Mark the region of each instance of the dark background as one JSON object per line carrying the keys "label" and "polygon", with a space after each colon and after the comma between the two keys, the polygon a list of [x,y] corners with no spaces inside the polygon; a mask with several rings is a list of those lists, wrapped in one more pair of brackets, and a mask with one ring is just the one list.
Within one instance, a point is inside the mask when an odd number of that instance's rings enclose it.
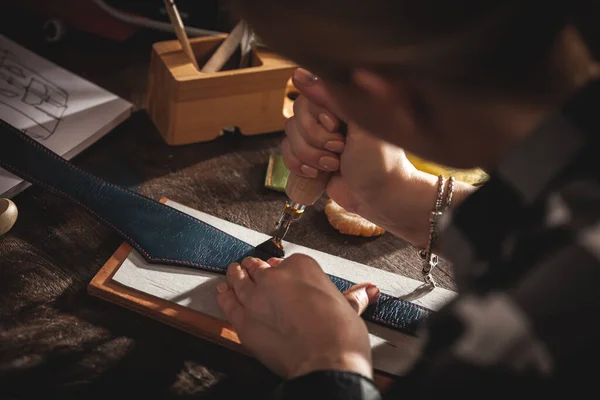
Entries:
{"label": "dark background", "polygon": [[[130,311],[89,296],[85,287],[120,244],[117,235],[68,202],[33,186],[15,198],[21,216],[10,233],[0,238],[0,399],[57,398],[65,399],[120,398],[251,398],[263,395],[274,388],[279,381],[255,360],[224,349]],[[44,23],[50,18],[60,18],[60,12],[34,12],[34,2],[3,3],[0,9],[0,33],[69,70],[133,102],[138,107],[131,118],[73,160],[75,164],[107,180],[136,190],[155,199],[164,197],[258,231],[270,232],[285,199],[284,195],[264,188],[263,181],[269,154],[277,152],[282,132],[250,137],[231,134],[212,142],[173,148],[165,144],[142,108],[145,92],[151,46],[154,41],[175,39],[173,34],[138,29],[120,41],[107,37],[119,30],[107,25],[107,36],[67,26],[67,34],[58,42],[49,43],[44,40]],[[355,238],[341,235],[328,224],[321,200],[288,235],[290,241],[421,280],[420,265],[412,246],[387,233],[376,239]],[[207,29],[225,30],[232,25],[228,13],[211,1],[179,1],[181,11],[187,3],[191,14],[199,16],[192,22]],[[443,265],[433,274],[442,287],[454,288],[447,266]],[[205,14],[196,8],[200,3],[206,6]],[[151,7],[142,11],[151,14],[157,11]],[[82,10],[81,19],[91,17]]]}

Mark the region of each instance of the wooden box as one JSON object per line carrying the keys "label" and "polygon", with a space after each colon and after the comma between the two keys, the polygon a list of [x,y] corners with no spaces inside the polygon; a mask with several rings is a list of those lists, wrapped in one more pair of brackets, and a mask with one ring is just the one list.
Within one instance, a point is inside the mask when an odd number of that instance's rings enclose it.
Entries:
{"label": "wooden box", "polygon": [[[292,62],[268,50],[260,48],[255,49],[251,56],[252,63],[250,67],[238,69],[225,68],[215,73],[203,73],[196,70],[183,51],[178,41],[174,40],[154,43],[152,50],[145,109],[166,142],[171,145],[181,145],[212,140],[223,134],[223,128],[237,127],[243,135],[255,135],[283,130],[286,118],[285,114],[289,116],[292,101],[288,94],[291,89],[290,80],[296,65]],[[189,41],[201,67],[206,62],[228,35],[223,35],[194,38]]]}

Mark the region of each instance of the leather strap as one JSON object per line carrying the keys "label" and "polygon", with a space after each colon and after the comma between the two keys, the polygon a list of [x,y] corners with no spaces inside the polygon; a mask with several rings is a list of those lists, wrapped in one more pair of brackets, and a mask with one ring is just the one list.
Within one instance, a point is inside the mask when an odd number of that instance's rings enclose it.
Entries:
{"label": "leather strap", "polygon": [[[248,255],[264,259],[270,257],[249,244],[187,214],[137,193],[110,183],[80,169],[9,124],[0,119],[0,167],[29,182],[74,202],[117,233],[138,251],[150,263],[188,267],[223,274],[230,263],[240,261]],[[368,308],[362,316],[366,320],[414,335],[418,324],[428,317],[431,311],[413,303],[382,294],[378,302]],[[348,280],[329,275],[330,279],[342,293],[354,284]]]}

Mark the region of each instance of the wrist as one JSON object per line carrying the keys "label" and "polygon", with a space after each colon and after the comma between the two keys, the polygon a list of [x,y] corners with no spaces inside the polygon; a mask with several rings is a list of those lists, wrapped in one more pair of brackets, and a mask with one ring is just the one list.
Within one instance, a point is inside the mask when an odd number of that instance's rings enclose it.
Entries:
{"label": "wrist", "polygon": [[292,379],[315,371],[324,370],[331,370],[347,372],[352,372],[363,376],[372,380],[372,367],[370,358],[362,354],[355,352],[347,352],[340,354],[323,354],[309,359],[301,363],[296,370],[291,373],[287,378]]}
{"label": "wrist", "polygon": [[418,248],[426,247],[428,242],[429,232],[429,218],[436,199],[437,191],[438,178],[431,174],[416,169],[411,176],[409,183],[409,191],[403,195],[410,197],[407,208],[413,211],[409,213],[405,213],[406,217],[403,221],[399,221],[400,225],[399,229],[403,232],[405,239]]}
{"label": "wrist", "polygon": [[[394,224],[388,229],[393,233],[401,237],[416,247],[421,248],[427,247],[429,239],[430,221],[429,223],[430,214],[434,207],[437,195],[438,177],[423,171],[415,170],[411,174],[407,181],[406,186],[402,189],[402,193],[396,193],[396,199],[403,195],[405,199],[402,203],[396,200],[396,204],[404,204],[405,210],[400,210]],[[473,186],[462,182],[456,181],[451,209],[453,209],[465,200],[476,188]]]}

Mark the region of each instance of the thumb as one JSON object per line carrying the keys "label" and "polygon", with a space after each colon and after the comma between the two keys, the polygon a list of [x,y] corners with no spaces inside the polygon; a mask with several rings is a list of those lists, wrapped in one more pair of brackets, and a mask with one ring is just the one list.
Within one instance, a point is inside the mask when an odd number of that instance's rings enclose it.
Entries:
{"label": "thumb", "polygon": [[344,296],[352,307],[359,315],[363,313],[369,305],[375,303],[378,299],[380,295],[380,290],[374,285],[369,283],[366,283],[353,286],[345,292],[344,291]]}
{"label": "thumb", "polygon": [[292,80],[296,89],[312,103],[328,110],[334,114],[339,118],[341,118],[341,114],[339,108],[331,95],[325,86],[321,78],[319,78],[306,69],[301,68],[297,68],[293,75]]}

